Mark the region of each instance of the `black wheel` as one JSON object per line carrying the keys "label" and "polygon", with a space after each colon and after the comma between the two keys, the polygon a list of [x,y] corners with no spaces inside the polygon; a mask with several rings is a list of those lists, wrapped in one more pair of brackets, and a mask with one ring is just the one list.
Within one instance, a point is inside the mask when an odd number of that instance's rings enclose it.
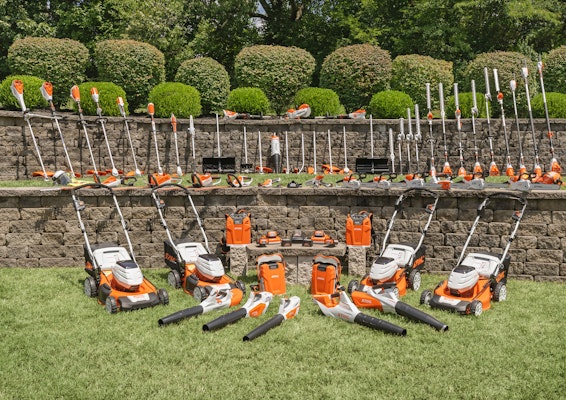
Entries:
{"label": "black wheel", "polygon": [[235,286],[241,290],[242,290],[243,294],[247,293],[246,292],[246,288],[245,285],[242,281],[238,280],[235,281]]}
{"label": "black wheel", "polygon": [[196,286],[193,291],[193,296],[199,303],[206,299],[208,297],[208,293],[206,291],[204,287],[200,286]]}
{"label": "black wheel", "polygon": [[350,281],[347,288],[347,292],[350,294],[351,294],[355,291],[357,291],[359,287],[359,283],[358,281],[354,279],[355,280]]}
{"label": "black wheel", "polygon": [[168,280],[169,285],[176,289],[181,287],[181,278],[179,272],[176,270],[171,270],[168,274],[167,280]]}
{"label": "black wheel", "polygon": [[93,276],[88,276],[84,281],[84,292],[87,297],[96,297],[98,292],[96,280]]}
{"label": "black wheel", "polygon": [[111,296],[108,296],[106,299],[105,303],[105,307],[108,313],[113,314],[117,313],[118,309],[117,302],[115,298]]}
{"label": "black wheel", "polygon": [[502,281],[499,281],[495,287],[493,294],[493,300],[496,302],[501,302],[506,300],[507,294],[506,284]]}
{"label": "black wheel", "polygon": [[408,277],[408,287],[413,290],[415,291],[419,290],[421,285],[422,279],[420,271],[413,269],[410,273]]}
{"label": "black wheel", "polygon": [[433,296],[433,294],[431,290],[425,290],[421,293],[420,300],[420,304],[423,305],[430,305],[430,302]]}
{"label": "black wheel", "polygon": [[169,303],[169,297],[168,292],[164,289],[158,289],[158,296],[159,300],[162,305],[168,305]]}
{"label": "black wheel", "polygon": [[482,314],[483,308],[482,303],[478,300],[474,300],[470,305],[470,314],[476,316],[478,316]]}

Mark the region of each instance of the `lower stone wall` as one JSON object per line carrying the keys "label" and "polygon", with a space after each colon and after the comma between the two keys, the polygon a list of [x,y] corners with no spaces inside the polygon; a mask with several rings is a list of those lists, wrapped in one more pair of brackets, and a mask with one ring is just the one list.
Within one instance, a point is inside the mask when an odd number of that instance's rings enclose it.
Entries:
{"label": "lower stone wall", "polygon": [[[289,237],[296,228],[308,235],[319,228],[344,243],[347,214],[365,210],[372,211],[379,244],[394,209],[394,204],[402,189],[394,188],[388,191],[377,189],[299,188],[238,188],[189,189],[205,228],[212,250],[220,253],[219,242],[225,230],[225,215],[242,208],[252,213],[253,239],[271,229],[277,230],[282,237]],[[0,189],[0,267],[84,267],[83,240],[69,190],[56,188],[42,189]],[[510,273],[515,278],[566,282],[566,265],[564,254],[566,247],[566,191],[534,191],[526,195],[529,205],[510,252],[512,259]],[[427,259],[425,268],[430,272],[450,271],[454,266],[476,213],[477,206],[490,189],[481,192],[455,189],[443,192],[425,241]],[[162,241],[166,238],[148,189],[116,189],[117,197],[127,223],[137,259],[142,268],[164,268]],[[83,216],[92,242],[111,241],[126,245],[111,198],[101,190],[80,190],[81,199],[88,205]],[[470,250],[498,250],[503,246],[512,225],[512,209],[510,203],[494,202],[497,209],[489,208],[470,244]],[[176,192],[162,195],[168,205],[165,214],[174,237],[187,237],[199,242],[203,239],[186,197]],[[391,238],[392,242],[415,240],[426,220],[417,217],[428,200],[415,196],[399,219]],[[254,260],[250,258],[248,267],[253,268]]]}

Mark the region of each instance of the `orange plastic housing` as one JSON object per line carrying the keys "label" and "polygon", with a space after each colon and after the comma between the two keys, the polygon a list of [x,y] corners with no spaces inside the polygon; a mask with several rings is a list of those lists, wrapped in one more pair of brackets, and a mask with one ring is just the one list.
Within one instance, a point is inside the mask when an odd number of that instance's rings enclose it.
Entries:
{"label": "orange plastic housing", "polygon": [[251,244],[251,215],[244,210],[240,210],[233,214],[226,214],[226,245],[242,245]]}
{"label": "orange plastic housing", "polygon": [[346,245],[351,246],[371,246],[372,217],[374,214],[363,211],[358,214],[352,215],[348,215],[346,222]]}

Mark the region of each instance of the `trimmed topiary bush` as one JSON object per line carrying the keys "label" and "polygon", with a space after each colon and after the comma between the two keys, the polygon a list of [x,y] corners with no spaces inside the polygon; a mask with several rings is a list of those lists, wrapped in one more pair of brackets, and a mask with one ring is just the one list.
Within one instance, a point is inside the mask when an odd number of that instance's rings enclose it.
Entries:
{"label": "trimmed topiary bush", "polygon": [[97,44],[94,53],[94,60],[98,71],[99,79],[117,84],[125,90],[132,109],[145,105],[150,90],[165,79],[165,64],[164,55],[156,48],[149,44],[132,40],[106,40]]}
{"label": "trimmed topiary bush", "polygon": [[345,113],[345,109],[341,104],[338,95],[333,90],[324,88],[309,87],[300,90],[295,96],[295,105],[298,106],[306,102],[311,108],[311,115],[315,116],[336,115]]}
{"label": "trimmed topiary bush", "polygon": [[[91,88],[95,86],[99,93],[99,103],[103,116],[121,116],[116,101],[118,97],[122,97],[124,101],[124,107],[127,115],[128,113],[128,104],[125,91],[122,88],[115,84],[110,82],[95,82],[89,81],[78,85],[81,98],[81,106],[85,115],[97,115],[96,109],[96,105],[93,100],[91,94]],[[77,104],[72,100],[72,107],[74,111],[77,111]]]}
{"label": "trimmed topiary bush", "polygon": [[566,46],[561,46],[550,51],[544,58],[543,71],[543,75],[545,87],[545,90],[549,92],[555,92],[566,93]]}
{"label": "trimmed topiary bush", "polygon": [[466,66],[464,73],[466,84],[466,88],[470,89],[471,81],[474,78],[476,85],[476,92],[485,93],[485,87],[484,68],[487,67],[489,76],[490,90],[492,96],[492,100],[490,104],[490,114],[497,117],[500,113],[500,106],[497,102],[497,93],[495,89],[493,74],[493,69],[497,67],[499,79],[500,88],[504,96],[504,107],[506,115],[514,115],[512,96],[509,83],[514,78],[517,83],[517,88],[516,92],[518,111],[522,117],[528,116],[524,85],[524,80],[520,72],[526,61],[529,72],[529,89],[531,97],[539,91],[538,75],[535,63],[522,54],[514,52],[493,52],[489,53],[483,53],[478,56]]}
{"label": "trimmed topiary bush", "polygon": [[200,95],[197,89],[191,86],[178,82],[164,82],[154,87],[149,94],[148,102],[155,104],[155,116],[163,118],[169,118],[173,112],[177,118],[188,118],[192,115],[194,117],[200,116],[202,109],[200,99]]}
{"label": "trimmed topiary bush", "polygon": [[256,87],[262,89],[269,99],[271,105],[278,114],[287,110],[292,104],[294,95],[298,90],[310,86],[315,68],[315,58],[305,50],[295,47],[258,45],[245,48],[236,56],[234,67],[235,77],[240,87]]}
{"label": "trimmed topiary bush", "polygon": [[320,86],[334,90],[338,95],[342,103],[348,111],[367,107],[374,93],[389,89],[389,84],[391,77],[391,58],[388,52],[377,46],[366,44],[360,44],[340,48],[326,57],[322,65],[320,76]]}
{"label": "trimmed topiary bush", "polygon": [[71,87],[85,80],[86,68],[89,62],[89,53],[86,47],[78,41],[67,39],[28,37],[27,38],[14,41],[8,50],[8,64],[13,74],[40,76],[53,84],[53,94],[54,102],[59,105],[67,103]]}
{"label": "trimmed topiary bush", "polygon": [[[546,92],[546,99],[548,108],[549,118],[566,118],[566,94],[562,93],[552,92]],[[542,93],[533,97],[531,101],[533,117],[538,118],[545,118],[545,111]]]}
{"label": "trimmed topiary bush", "polygon": [[228,73],[222,65],[210,57],[200,57],[184,61],[180,66],[174,80],[194,87],[199,91],[201,98],[201,103],[204,115],[215,112],[221,112],[226,105],[226,101],[230,90],[230,78]]}
{"label": "trimmed topiary bush", "polygon": [[403,92],[407,94],[419,105],[420,109],[425,110],[427,105],[426,96],[426,83],[430,83],[431,87],[431,105],[433,110],[439,108],[438,91],[438,85],[441,81],[446,89],[454,85],[453,67],[452,62],[442,60],[438,60],[428,56],[414,55],[401,55],[396,57],[392,63],[392,70],[391,89]]}
{"label": "trimmed topiary bush", "polygon": [[389,119],[402,118],[400,117],[407,118],[407,108],[411,108],[412,113],[414,109],[414,104],[410,96],[402,92],[390,90],[388,91],[384,91],[374,94],[369,104],[368,111],[375,118]]}
{"label": "trimmed topiary bush", "polygon": [[[459,92],[459,99],[461,115],[462,118],[471,118],[472,116],[471,110],[473,106],[472,92]],[[455,99],[452,94],[445,99],[445,106],[446,118],[451,119],[456,119],[455,113],[456,109],[455,104]],[[476,100],[478,111],[476,114],[476,118],[486,118],[485,101],[485,97],[483,94],[476,92]],[[493,112],[490,108],[490,114],[493,114]]]}
{"label": "trimmed topiary bush", "polygon": [[13,80],[21,80],[24,85],[24,98],[25,104],[27,109],[44,108],[48,106],[48,104],[43,97],[40,91],[40,89],[44,81],[43,79],[34,76],[24,75],[13,75],[5,78],[0,85],[0,104],[4,109],[22,110],[18,102],[11,92],[11,85]]}
{"label": "trimmed topiary bush", "polygon": [[236,88],[230,92],[227,101],[227,107],[229,110],[241,113],[260,114],[268,114],[272,111],[269,100],[263,91],[259,88],[243,87],[241,88]]}

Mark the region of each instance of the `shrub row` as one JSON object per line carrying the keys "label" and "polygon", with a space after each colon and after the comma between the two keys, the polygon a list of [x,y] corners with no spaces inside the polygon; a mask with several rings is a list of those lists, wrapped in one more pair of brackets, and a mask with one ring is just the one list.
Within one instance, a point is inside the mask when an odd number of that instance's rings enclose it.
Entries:
{"label": "shrub row", "polygon": [[[192,100],[185,108],[194,113],[215,113],[227,106],[241,107],[245,104],[246,112],[272,112],[281,113],[304,102],[310,103],[314,115],[336,114],[364,107],[381,117],[395,116],[409,103],[417,103],[424,112],[427,104],[425,85],[429,82],[431,89],[431,109],[438,109],[438,83],[444,84],[448,117],[453,114],[451,94],[454,80],[452,63],[419,55],[401,55],[392,60],[388,52],[375,45],[361,44],[341,48],[326,57],[320,71],[320,88],[311,88],[315,62],[310,53],[295,47],[271,46],[254,46],[243,49],[236,58],[234,69],[236,85],[241,88],[255,88],[262,91],[268,102],[255,91],[238,91],[230,97],[230,78],[224,67],[213,59],[203,57],[187,60],[178,69],[174,80],[186,86],[168,85],[160,89],[171,94],[170,88],[176,87]],[[151,45],[130,40],[108,40],[96,44],[93,57],[100,81],[112,83],[123,90],[132,110],[141,107],[150,97],[150,91],[165,80],[165,62],[163,54]],[[65,105],[70,87],[85,80],[85,71],[89,61],[88,50],[81,43],[68,39],[40,38],[31,37],[15,41],[9,49],[8,62],[14,74],[40,77],[54,83],[56,103]],[[487,71],[492,98],[490,114],[496,117],[499,113],[493,70],[497,68],[500,88],[504,98],[504,111],[510,115],[513,111],[512,93],[508,83],[514,78],[517,83],[516,100],[521,117],[526,113],[526,98],[522,71],[529,71],[528,81],[531,97],[541,92],[537,64],[520,53],[508,52],[493,52],[479,55],[462,70],[460,102],[463,117],[471,112],[471,81],[475,80],[477,93],[486,93],[485,67]],[[553,105],[560,103],[561,96],[549,93],[566,91],[566,45],[549,52],[544,59],[544,74],[547,91]],[[14,105],[8,96],[1,100],[3,107]],[[481,116],[485,106],[485,101],[477,101]],[[108,86],[108,91],[114,93],[117,88]],[[176,114],[182,115],[187,110],[178,110]],[[163,108],[170,111],[170,102]],[[159,98],[165,99],[163,95],[153,94]],[[534,113],[538,105],[533,104]]]}

